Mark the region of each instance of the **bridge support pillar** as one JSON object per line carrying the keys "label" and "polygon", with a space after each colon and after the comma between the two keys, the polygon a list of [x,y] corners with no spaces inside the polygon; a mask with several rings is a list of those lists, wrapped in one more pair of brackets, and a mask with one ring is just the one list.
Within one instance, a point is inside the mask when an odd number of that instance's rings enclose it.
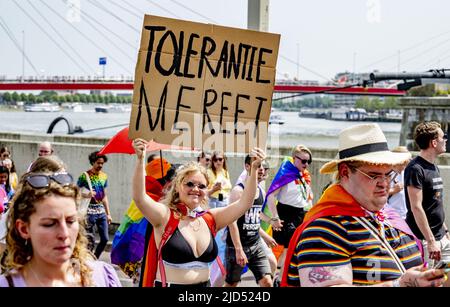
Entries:
{"label": "bridge support pillar", "polygon": [[248,23],[247,28],[251,30],[261,31],[264,32],[268,32],[269,28],[269,0],[248,0]]}

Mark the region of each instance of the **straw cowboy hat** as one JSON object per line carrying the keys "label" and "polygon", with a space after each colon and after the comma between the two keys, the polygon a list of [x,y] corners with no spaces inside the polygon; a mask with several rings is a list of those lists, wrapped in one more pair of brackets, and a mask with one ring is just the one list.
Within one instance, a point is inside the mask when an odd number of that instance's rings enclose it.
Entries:
{"label": "straw cowboy hat", "polygon": [[394,165],[402,164],[410,159],[412,155],[408,152],[396,153],[389,151],[386,138],[378,124],[363,124],[350,127],[342,130],[339,135],[339,150],[337,158],[327,163],[320,169],[320,173],[325,174],[337,171],[337,165],[342,162],[349,161],[361,161],[371,164]]}

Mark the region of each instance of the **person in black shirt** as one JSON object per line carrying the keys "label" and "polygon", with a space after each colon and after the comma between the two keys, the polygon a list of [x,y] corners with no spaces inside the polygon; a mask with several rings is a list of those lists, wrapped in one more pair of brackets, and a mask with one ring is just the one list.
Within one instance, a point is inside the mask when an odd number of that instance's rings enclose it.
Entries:
{"label": "person in black shirt", "polygon": [[447,228],[445,224],[445,216],[443,202],[443,183],[438,166],[435,163],[437,157],[446,151],[447,136],[443,131],[439,123],[435,122],[425,122],[420,124],[415,128],[414,137],[415,141],[420,149],[419,155],[410,162],[405,170],[405,188],[406,202],[408,211],[406,221],[414,233],[419,239],[423,240],[425,252],[425,260],[431,263],[444,259],[450,260],[450,236]]}
{"label": "person in black shirt", "polygon": [[[260,225],[260,215],[264,201],[264,192],[259,185],[254,199],[252,207],[245,212],[245,214],[232,223],[228,225],[228,231],[226,241],[226,268],[225,287],[236,287],[241,280],[241,274],[246,264],[252,272],[258,284],[262,287],[273,287],[271,268],[268,257],[267,257],[260,234],[261,230]],[[230,201],[233,202],[241,198],[244,191],[244,183],[236,183],[230,194]],[[265,178],[265,173],[264,166],[260,164],[260,167],[256,170],[258,174],[258,183],[262,182]],[[249,176],[253,170],[251,169],[252,159],[248,154],[245,159],[245,168]],[[271,240],[271,244],[276,244],[275,240]]]}

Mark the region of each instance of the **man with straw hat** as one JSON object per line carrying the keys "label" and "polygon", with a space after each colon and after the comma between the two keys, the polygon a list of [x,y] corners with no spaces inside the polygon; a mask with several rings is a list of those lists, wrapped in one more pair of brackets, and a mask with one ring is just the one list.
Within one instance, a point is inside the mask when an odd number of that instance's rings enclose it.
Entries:
{"label": "man with straw hat", "polygon": [[444,270],[427,269],[423,266],[419,249],[410,231],[383,214],[382,210],[387,201],[390,181],[395,177],[394,167],[410,159],[410,153],[394,153],[389,151],[385,136],[377,124],[364,124],[350,127],[341,131],[339,137],[339,152],[337,158],[325,164],[319,171],[323,174],[334,174],[336,183],[327,188],[318,202],[307,214],[302,225],[298,227],[290,242],[281,286],[385,286],[389,287],[420,286],[441,286],[445,280]]}

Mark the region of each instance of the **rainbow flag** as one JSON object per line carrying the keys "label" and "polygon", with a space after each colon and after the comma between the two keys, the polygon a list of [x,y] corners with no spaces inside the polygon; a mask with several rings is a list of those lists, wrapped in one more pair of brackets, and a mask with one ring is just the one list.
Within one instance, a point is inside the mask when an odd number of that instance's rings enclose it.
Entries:
{"label": "rainbow flag", "polygon": [[[293,157],[285,157],[267,192],[265,201],[262,208],[263,213],[271,219],[272,215],[267,205],[267,200],[269,195],[280,188],[289,183],[297,179],[301,179],[302,175],[298,169],[293,163]],[[271,235],[272,230],[270,224],[261,220],[261,228],[265,231]]]}
{"label": "rainbow flag", "polygon": [[112,244],[111,257],[111,262],[119,266],[130,277],[134,275],[140,262],[144,255],[145,243],[145,236],[148,222],[137,207],[133,200],[132,200],[128,209],[118,229],[115,234]]}

